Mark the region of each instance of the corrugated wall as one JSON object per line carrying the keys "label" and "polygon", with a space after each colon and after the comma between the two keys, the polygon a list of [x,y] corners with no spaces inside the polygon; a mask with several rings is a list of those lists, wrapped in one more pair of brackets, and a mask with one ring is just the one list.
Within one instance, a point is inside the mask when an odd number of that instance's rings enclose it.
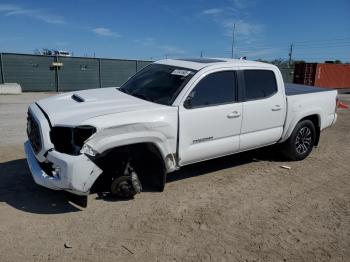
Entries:
{"label": "corrugated wall", "polygon": [[[0,65],[0,84],[3,80],[1,75],[4,75],[4,83],[19,83],[24,91],[67,91],[114,86],[120,86],[130,77],[147,65],[152,61],[127,60],[115,59],[85,58],[81,57],[57,57],[51,56],[33,55],[6,53],[2,53],[0,59],[2,58],[2,68]],[[58,62],[63,64],[60,66],[54,65]]]}
{"label": "corrugated wall", "polygon": [[145,67],[151,63],[153,62],[149,61],[137,61],[137,71],[139,71],[143,69]]}
{"label": "corrugated wall", "polygon": [[[1,76],[4,75],[4,82],[11,83],[19,83],[24,91],[70,91],[103,87],[120,86],[130,77],[152,62],[152,61],[90,58],[74,57],[59,57],[35,55],[2,53],[2,73],[0,68],[0,81],[2,81]],[[293,78],[293,69],[289,68],[280,68],[285,82],[292,82]],[[54,67],[54,62],[62,63],[62,66]]]}
{"label": "corrugated wall", "polygon": [[350,88],[350,65],[342,64],[318,64],[317,66],[315,80],[315,86],[330,88],[342,88],[346,89]]}
{"label": "corrugated wall", "polygon": [[98,59],[88,58],[59,57],[57,61],[63,63],[58,72],[59,80],[59,91],[69,91],[87,89],[99,88],[99,64]]}
{"label": "corrugated wall", "polygon": [[316,71],[317,63],[298,63],[296,64],[295,65],[294,72],[294,76],[293,83],[300,84],[308,85],[313,86],[314,84]]}
{"label": "corrugated wall", "polygon": [[55,58],[46,56],[25,55],[11,54],[2,54],[2,59],[4,82],[9,83],[19,83],[21,86],[23,91],[56,91],[55,80],[55,73],[52,64]]}
{"label": "corrugated wall", "polygon": [[0,84],[4,83],[4,81],[2,71],[2,54],[0,54]]}
{"label": "corrugated wall", "polygon": [[101,83],[102,87],[106,87],[119,86],[123,84],[127,79],[136,73],[136,61],[128,60],[119,60],[105,59],[101,59]]}

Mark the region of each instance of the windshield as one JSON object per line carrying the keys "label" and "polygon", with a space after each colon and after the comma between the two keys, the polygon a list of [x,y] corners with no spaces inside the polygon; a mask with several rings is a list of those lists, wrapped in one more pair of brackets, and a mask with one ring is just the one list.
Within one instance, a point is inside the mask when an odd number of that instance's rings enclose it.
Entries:
{"label": "windshield", "polygon": [[171,105],[181,90],[196,72],[195,70],[173,66],[158,64],[152,64],[137,73],[124,84],[123,84],[119,90],[123,92],[142,99],[153,102],[166,105]]}

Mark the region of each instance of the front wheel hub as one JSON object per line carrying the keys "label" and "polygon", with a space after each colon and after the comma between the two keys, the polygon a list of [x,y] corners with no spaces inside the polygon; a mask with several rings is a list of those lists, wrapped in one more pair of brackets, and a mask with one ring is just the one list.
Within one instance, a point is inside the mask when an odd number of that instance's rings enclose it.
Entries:
{"label": "front wheel hub", "polygon": [[131,178],[130,176],[122,176],[115,178],[111,185],[111,191],[112,195],[122,198],[133,198],[136,194],[137,193],[132,183]]}

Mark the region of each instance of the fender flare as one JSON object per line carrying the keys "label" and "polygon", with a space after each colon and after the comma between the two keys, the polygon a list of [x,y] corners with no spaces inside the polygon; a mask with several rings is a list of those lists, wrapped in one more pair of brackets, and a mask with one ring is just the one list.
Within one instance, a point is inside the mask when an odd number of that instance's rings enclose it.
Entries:
{"label": "fender flare", "polygon": [[[291,135],[295,128],[298,123],[303,119],[314,115],[317,116],[319,125],[321,127],[322,112],[320,109],[314,108],[310,110],[309,110],[298,115],[292,121],[284,132],[282,136],[283,137],[281,141],[282,142],[286,141]],[[317,128],[316,126],[315,128]]]}
{"label": "fender flare", "polygon": [[143,143],[149,143],[154,145],[158,150],[161,156],[163,161],[166,168],[167,173],[173,171],[177,168],[176,157],[176,152],[173,152],[171,144],[172,139],[176,143],[176,137],[168,137],[159,131],[150,129],[142,125],[137,125],[133,124],[131,125],[127,125],[114,127],[102,130],[91,137],[84,143],[94,150],[99,154],[109,151],[108,150],[120,147],[125,146]]}

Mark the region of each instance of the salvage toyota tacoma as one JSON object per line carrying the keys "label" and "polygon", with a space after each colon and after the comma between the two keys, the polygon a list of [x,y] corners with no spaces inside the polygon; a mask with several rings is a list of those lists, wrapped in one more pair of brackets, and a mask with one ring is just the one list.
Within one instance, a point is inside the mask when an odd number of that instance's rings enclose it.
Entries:
{"label": "salvage toyota tacoma", "polygon": [[102,181],[112,195],[122,198],[131,198],[146,186],[150,186],[163,192],[167,175],[185,165],[279,143],[281,150],[288,159],[295,161],[305,159],[319,142],[321,131],[334,124],[337,118],[336,109],[337,91],[300,85],[284,84],[281,73],[277,67],[273,65],[254,61],[227,59],[167,59],[152,63],[134,75],[120,87],[103,88],[65,93],[38,101],[29,106],[27,128],[28,140],[24,145],[28,163],[33,177],[36,183],[48,188],[67,191],[77,195],[87,196],[97,181]]}

